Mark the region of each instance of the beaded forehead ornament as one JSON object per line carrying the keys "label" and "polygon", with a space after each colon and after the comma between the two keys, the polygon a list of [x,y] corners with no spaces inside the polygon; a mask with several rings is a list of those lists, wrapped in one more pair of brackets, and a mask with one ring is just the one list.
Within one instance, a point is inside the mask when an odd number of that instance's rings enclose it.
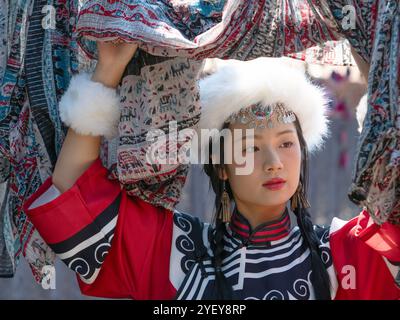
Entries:
{"label": "beaded forehead ornament", "polygon": [[275,105],[269,105],[265,106],[260,103],[257,103],[244,108],[237,112],[230,115],[225,121],[225,123],[239,123],[249,125],[250,128],[258,129],[262,129],[266,128],[266,127],[263,121],[266,120],[267,126],[269,128],[273,128],[272,114],[275,114],[277,122],[285,124],[292,123],[296,120],[295,113],[285,108],[284,104],[280,103],[276,103]]}

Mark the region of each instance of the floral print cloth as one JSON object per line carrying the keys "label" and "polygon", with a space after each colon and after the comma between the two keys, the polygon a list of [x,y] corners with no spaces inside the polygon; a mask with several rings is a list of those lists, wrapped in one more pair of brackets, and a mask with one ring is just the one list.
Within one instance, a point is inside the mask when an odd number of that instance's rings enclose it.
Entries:
{"label": "floral print cloth", "polygon": [[[55,257],[53,251],[47,246],[22,209],[23,202],[51,175],[67,129],[62,126],[58,112],[58,101],[67,87],[72,73],[78,71],[77,46],[72,36],[78,10],[78,2],[73,0],[1,0],[0,13],[0,102],[0,182],[7,182],[0,196],[1,210],[0,215],[2,232],[0,232],[0,276],[13,276],[21,252],[31,267],[35,279],[41,282],[43,265],[53,265]],[[54,28],[48,19],[53,19]]]}

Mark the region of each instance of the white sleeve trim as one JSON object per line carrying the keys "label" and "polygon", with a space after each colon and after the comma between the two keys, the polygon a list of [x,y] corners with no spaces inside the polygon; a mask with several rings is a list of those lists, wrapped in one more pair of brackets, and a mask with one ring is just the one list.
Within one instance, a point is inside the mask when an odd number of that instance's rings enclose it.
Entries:
{"label": "white sleeve trim", "polygon": [[[337,274],[337,270],[336,270],[334,265],[332,262],[332,266],[327,269],[331,284],[331,292],[330,290],[331,296],[332,301],[336,296],[339,286]],[[331,222],[330,227],[329,233],[329,237],[336,231],[340,230],[348,221],[343,220],[336,217],[334,217]],[[330,242],[326,243],[330,249]],[[333,255],[332,258],[333,260]]]}
{"label": "white sleeve trim", "polygon": [[348,221],[343,220],[336,217],[334,217],[331,222],[329,235],[333,235],[331,234],[341,229]]}
{"label": "white sleeve trim", "polygon": [[33,202],[29,208],[29,209],[33,209],[40,206],[50,202],[57,198],[62,193],[53,185],[51,185],[42,195]]}
{"label": "white sleeve trim", "polygon": [[387,258],[382,256],[382,257],[386,264],[389,270],[393,277],[393,279],[396,279],[397,275],[400,271],[400,267],[392,264],[392,262],[391,264]]}

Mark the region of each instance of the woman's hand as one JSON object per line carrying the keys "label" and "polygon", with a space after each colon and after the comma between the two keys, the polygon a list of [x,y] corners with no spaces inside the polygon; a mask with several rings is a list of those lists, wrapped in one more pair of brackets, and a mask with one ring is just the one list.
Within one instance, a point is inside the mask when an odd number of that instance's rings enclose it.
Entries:
{"label": "woman's hand", "polygon": [[137,49],[138,45],[133,43],[119,42],[121,43],[99,41],[97,42],[99,59],[94,73],[92,77],[92,81],[100,82],[106,86],[113,88],[117,87],[120,81],[124,71],[126,67],[129,62],[133,57]]}

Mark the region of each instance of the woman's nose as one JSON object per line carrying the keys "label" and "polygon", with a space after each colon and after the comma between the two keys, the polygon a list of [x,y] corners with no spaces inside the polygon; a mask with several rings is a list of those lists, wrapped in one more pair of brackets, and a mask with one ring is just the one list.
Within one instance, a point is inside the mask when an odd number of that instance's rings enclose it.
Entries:
{"label": "woman's nose", "polygon": [[266,150],[264,157],[263,170],[266,172],[268,172],[280,170],[283,168],[283,165],[280,159],[278,154],[274,151],[272,150],[268,150],[267,152]]}

